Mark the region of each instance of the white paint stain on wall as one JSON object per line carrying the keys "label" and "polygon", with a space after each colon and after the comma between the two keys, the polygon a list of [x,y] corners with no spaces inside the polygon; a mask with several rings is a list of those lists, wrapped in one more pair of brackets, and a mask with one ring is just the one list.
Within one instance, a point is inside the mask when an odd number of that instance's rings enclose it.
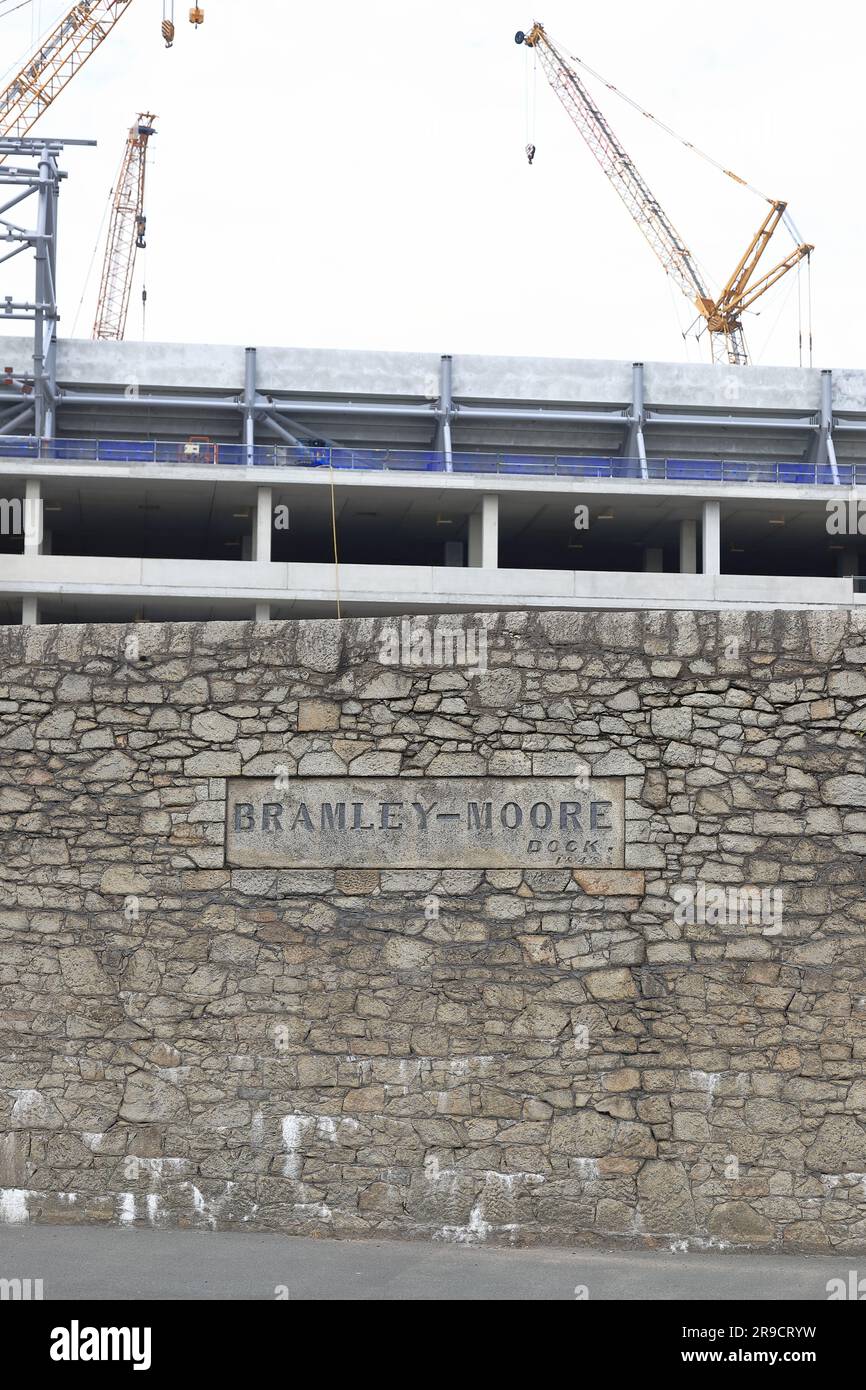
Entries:
{"label": "white paint stain on wall", "polygon": [[299,1178],[303,1165],[303,1158],[299,1151],[301,1144],[312,1126],[316,1125],[317,1117],[298,1113],[283,1117],[281,1124],[281,1131],[283,1147],[286,1156],[283,1161],[283,1176]]}
{"label": "white paint stain on wall", "polygon": [[25,1224],[29,1221],[28,1200],[31,1194],[30,1190],[9,1188],[0,1190],[0,1223],[7,1224]]}

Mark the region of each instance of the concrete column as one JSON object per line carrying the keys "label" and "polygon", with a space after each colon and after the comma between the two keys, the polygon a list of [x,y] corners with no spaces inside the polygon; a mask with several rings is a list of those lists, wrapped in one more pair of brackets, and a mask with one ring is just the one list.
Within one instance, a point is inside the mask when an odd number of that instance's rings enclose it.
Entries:
{"label": "concrete column", "polygon": [[498,495],[485,495],[482,499],[480,509],[469,517],[469,551],[468,560],[469,566],[494,569],[498,568],[498,536],[499,502]]}
{"label": "concrete column", "polygon": [[[260,563],[270,563],[272,555],[273,511],[273,498],[272,487],[261,486],[257,488],[256,504],[253,514],[251,557],[253,561]],[[271,617],[271,606],[269,602],[260,602],[256,604],[255,619],[257,623],[269,622]]]}
{"label": "concrete column", "polygon": [[43,553],[43,520],[41,483],[40,479],[28,479],[26,483],[25,504],[23,520],[24,526],[24,555],[34,556]]}
{"label": "concrete column", "polygon": [[680,531],[679,554],[680,560],[679,569],[682,574],[695,574],[697,570],[697,525],[695,519],[683,519],[680,523]]}
{"label": "concrete column", "polygon": [[720,501],[712,500],[703,503],[703,524],[702,528],[703,548],[703,574],[715,576],[721,575],[721,546]]}
{"label": "concrete column", "polygon": [[662,573],[664,570],[664,553],[662,548],[656,548],[648,547],[644,549],[644,559],[643,570],[647,573]]}
{"label": "concrete column", "polygon": [[273,525],[273,510],[272,487],[260,486],[257,490],[256,506],[253,515],[252,559],[260,563],[270,563]]}
{"label": "concrete column", "polygon": [[468,554],[467,558],[469,567],[481,567],[482,520],[480,512],[470,514],[468,532]]}
{"label": "concrete column", "polygon": [[22,600],[22,625],[39,625],[39,601],[37,595],[25,595]]}

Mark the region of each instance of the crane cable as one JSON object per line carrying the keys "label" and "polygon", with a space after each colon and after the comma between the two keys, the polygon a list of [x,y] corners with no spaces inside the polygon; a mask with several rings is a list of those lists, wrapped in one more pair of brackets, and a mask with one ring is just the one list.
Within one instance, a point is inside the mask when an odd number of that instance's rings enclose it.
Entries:
{"label": "crane cable", "polygon": [[797,287],[798,309],[798,331],[799,353],[799,367],[803,368],[803,314],[802,291],[802,261],[797,265]]}
{"label": "crane cable", "polygon": [[106,223],[113,210],[114,196],[122,177],[125,153],[119,165],[106,202],[103,207],[103,212],[101,222],[84,282],[81,295],[73,323],[71,335],[74,339],[85,297],[89,288],[97,256],[103,239]]}
{"label": "crane cable", "polygon": [[[777,201],[731,170],[673,129],[617,87],[576,54],[569,54],[570,58],[589,74],[636,111],[678,142],[738,184],[772,205]],[[786,211],[782,220],[798,246],[802,243],[802,238],[792,218]]]}
{"label": "crane cable", "polygon": [[[35,56],[42,47],[43,42],[51,32],[51,24],[43,30],[42,25],[42,6],[40,0],[38,9],[33,8],[34,20],[31,25],[31,42],[25,53],[16,58],[0,75],[0,88],[4,87],[8,78],[19,72],[23,63]],[[34,5],[36,0],[20,0],[16,8],[0,12],[0,21],[4,18],[27,5]]]}
{"label": "crane cable", "polygon": [[19,2],[10,8],[0,11],[0,19],[4,19],[22,9],[34,3],[34,0],[19,0]]}
{"label": "crane cable", "polygon": [[793,278],[772,326],[764,341],[761,351],[755,361],[755,365],[761,365],[776,333],[783,316],[791,300],[794,288]]}
{"label": "crane cable", "polygon": [[810,252],[806,259],[807,263],[808,308],[809,355],[809,365],[811,369],[814,365],[813,354],[813,324],[812,311],[813,307],[812,288],[812,257]]}
{"label": "crane cable", "polygon": [[111,187],[108,200],[104,206],[102,218],[86,275],[81,295],[72,326],[71,337],[75,337],[83,304],[89,288],[96,259],[102,243],[106,223],[111,212],[114,192],[114,186]]}
{"label": "crane cable", "polygon": [[531,164],[535,151],[535,134],[537,107],[537,92],[538,56],[537,51],[534,47],[531,52],[531,59],[532,73],[528,62],[525,68],[525,133],[526,139],[525,148]]}

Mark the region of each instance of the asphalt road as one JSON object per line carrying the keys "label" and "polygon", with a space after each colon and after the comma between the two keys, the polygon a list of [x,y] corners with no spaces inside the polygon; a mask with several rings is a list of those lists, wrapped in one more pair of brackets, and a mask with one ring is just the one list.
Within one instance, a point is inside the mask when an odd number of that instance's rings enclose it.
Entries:
{"label": "asphalt road", "polygon": [[857,1257],[788,1256],[546,1249],[485,1249],[436,1243],[313,1239],[267,1234],[26,1225],[0,1227],[0,1279],[42,1279],[45,1300],[274,1300],[279,1294],[292,1300],[406,1301],[411,1300],[573,1301],[582,1287],[590,1300],[827,1300],[827,1281],[857,1268]]}

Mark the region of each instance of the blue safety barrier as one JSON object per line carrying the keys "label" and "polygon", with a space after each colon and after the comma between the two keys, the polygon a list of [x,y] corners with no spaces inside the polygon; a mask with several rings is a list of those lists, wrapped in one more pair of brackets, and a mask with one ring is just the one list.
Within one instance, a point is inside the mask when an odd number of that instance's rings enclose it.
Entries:
{"label": "blue safety barrier", "polygon": [[748,485],[777,484],[849,487],[866,484],[866,462],[814,465],[802,461],[716,460],[670,458],[642,460],[616,457],[456,451],[449,456],[434,450],[358,449],[324,446],[220,443],[207,440],[167,441],[45,439],[0,436],[0,458],[173,467],[283,467],[328,468],[338,471],[418,472],[452,473],[504,477],[547,477],[594,480],[631,480]]}

